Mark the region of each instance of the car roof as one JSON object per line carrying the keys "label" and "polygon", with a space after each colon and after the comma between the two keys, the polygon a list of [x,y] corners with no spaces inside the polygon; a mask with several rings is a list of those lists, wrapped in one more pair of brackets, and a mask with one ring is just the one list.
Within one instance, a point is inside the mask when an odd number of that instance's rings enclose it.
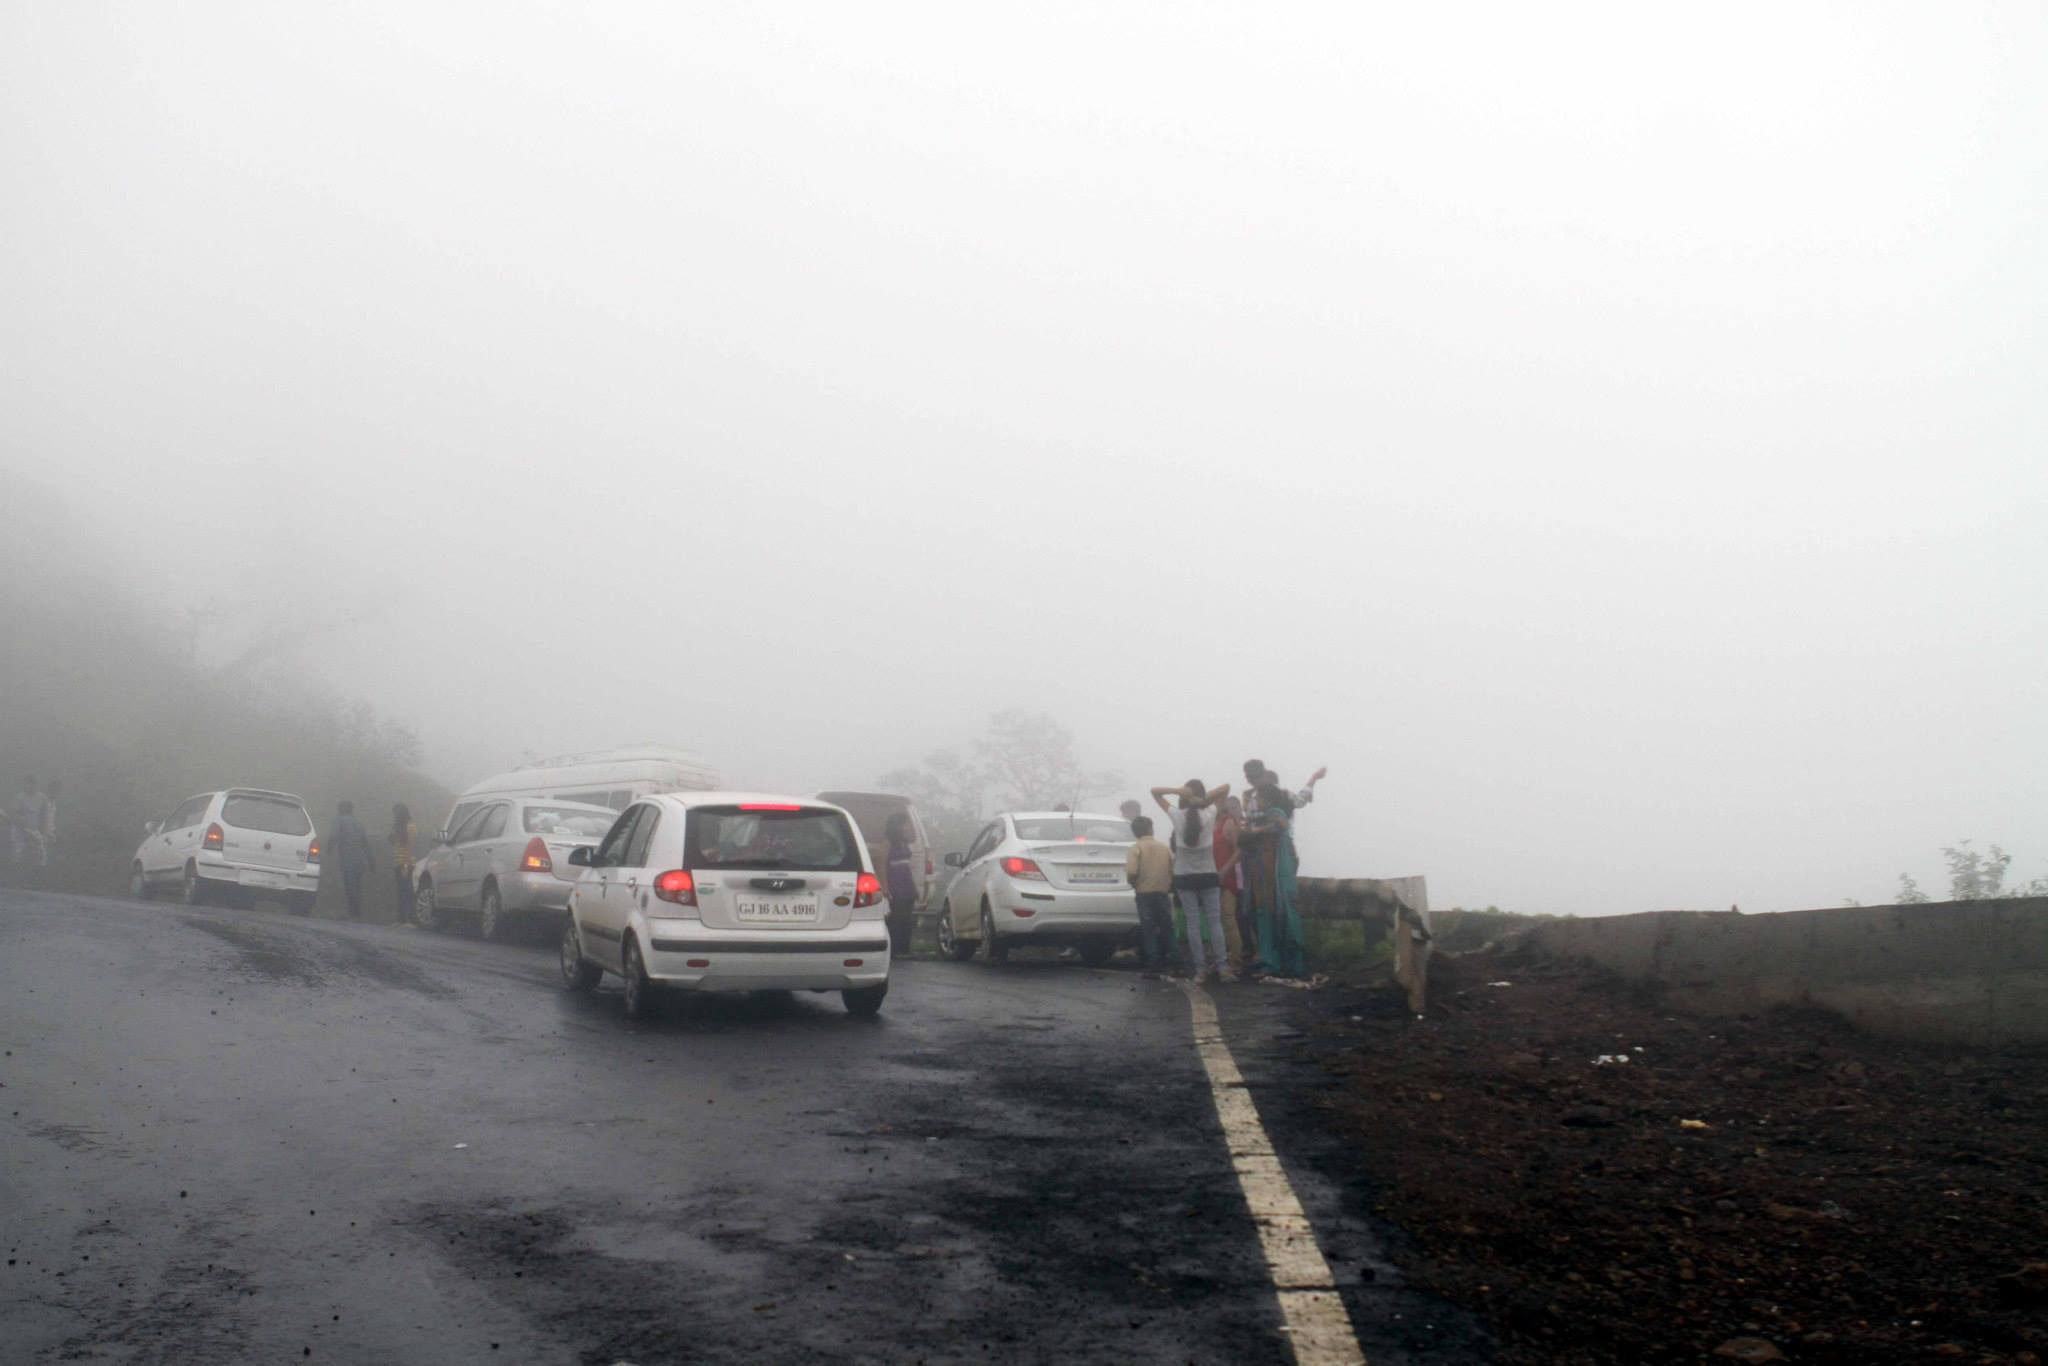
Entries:
{"label": "car roof", "polygon": [[818,797],[784,793],[745,791],[688,791],[653,794],[636,799],[642,801],[660,801],[686,807],[756,804],[793,805],[840,810],[834,802]]}
{"label": "car roof", "polygon": [[480,798],[478,802],[498,800],[513,802],[523,805],[538,805],[558,809],[575,809],[617,815],[617,810],[601,804],[570,799],[560,799],[536,795],[511,795],[497,798],[488,797]]}
{"label": "car roof", "polygon": [[217,790],[221,795],[234,796],[252,796],[272,798],[304,805],[303,799],[296,795],[280,791],[245,787],[231,787]]}
{"label": "car roof", "polygon": [[1080,811],[1005,811],[997,815],[1011,819],[1059,819],[1071,817],[1077,820],[1103,820],[1117,822],[1125,820],[1119,813],[1096,813]]}

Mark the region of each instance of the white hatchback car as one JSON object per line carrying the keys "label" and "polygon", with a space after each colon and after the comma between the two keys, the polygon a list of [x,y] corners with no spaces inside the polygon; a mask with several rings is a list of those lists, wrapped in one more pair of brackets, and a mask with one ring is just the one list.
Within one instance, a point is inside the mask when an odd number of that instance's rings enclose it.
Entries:
{"label": "white hatchback car", "polygon": [[319,846],[312,819],[300,798],[291,794],[253,789],[230,789],[191,796],[162,821],[151,821],[131,864],[130,893],[141,900],[160,890],[171,890],[187,905],[212,901],[247,901],[263,896],[284,902],[295,914],[312,910],[320,881]]}
{"label": "white hatchback car", "polygon": [[1061,812],[1001,813],[980,831],[965,853],[947,855],[946,864],[959,870],[939,899],[937,929],[940,952],[962,962],[979,951],[987,962],[1001,962],[1010,947],[1022,944],[1074,947],[1091,966],[1106,962],[1120,947],[1135,944],[1139,924],[1134,893],[1126,877],[1125,858],[1133,837],[1129,823],[1120,816]]}
{"label": "white hatchback car", "polygon": [[570,861],[586,870],[574,890],[560,948],[560,969],[569,988],[589,992],[607,970],[623,977],[627,1015],[642,1017],[660,988],[714,991],[785,990],[840,991],[848,1012],[869,1017],[879,1011],[888,988],[891,961],[883,891],[854,822],[845,810],[829,803],[777,795],[689,792],[648,796],[627,807],[594,850],[576,850]]}
{"label": "white hatchback car", "polygon": [[571,893],[583,870],[568,861],[576,849],[594,846],[618,817],[614,809],[585,803],[514,797],[457,804],[451,827],[437,832],[435,848],[420,861],[414,873],[413,920],[422,929],[438,928],[453,916],[473,920],[484,940],[499,940],[517,925],[546,922],[551,933],[566,910]]}

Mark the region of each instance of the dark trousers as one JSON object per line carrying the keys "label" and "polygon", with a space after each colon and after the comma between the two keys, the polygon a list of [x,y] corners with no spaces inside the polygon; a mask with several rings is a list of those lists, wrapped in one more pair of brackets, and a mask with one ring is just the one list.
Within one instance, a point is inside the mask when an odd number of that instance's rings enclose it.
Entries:
{"label": "dark trousers", "polygon": [[361,919],[363,891],[362,886],[365,868],[342,865],[341,872],[344,892],[349,918],[354,919]]}
{"label": "dark trousers", "polygon": [[1174,942],[1171,893],[1162,892],[1138,892],[1136,898],[1139,920],[1139,955],[1142,966],[1151,971],[1164,971],[1170,966]]}
{"label": "dark trousers", "polygon": [[888,901],[888,908],[885,919],[889,937],[892,957],[908,957],[911,951],[915,920],[915,900],[892,898]]}
{"label": "dark trousers", "polygon": [[403,869],[394,869],[393,881],[394,887],[394,909],[393,924],[405,923],[411,917],[414,889],[411,871]]}

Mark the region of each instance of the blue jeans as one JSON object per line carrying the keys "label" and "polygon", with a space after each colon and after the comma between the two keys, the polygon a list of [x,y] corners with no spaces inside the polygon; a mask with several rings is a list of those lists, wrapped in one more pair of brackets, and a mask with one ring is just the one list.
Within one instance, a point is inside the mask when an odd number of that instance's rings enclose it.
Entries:
{"label": "blue jeans", "polygon": [[[1199,977],[1207,970],[1223,971],[1227,965],[1227,947],[1222,921],[1220,885],[1198,888],[1181,888],[1178,895],[1185,914],[1190,972]],[[1205,963],[1205,938],[1207,950]]]}
{"label": "blue jeans", "polygon": [[1151,971],[1163,971],[1170,965],[1174,939],[1170,893],[1161,892],[1138,892],[1136,898],[1139,920],[1139,954],[1142,967]]}

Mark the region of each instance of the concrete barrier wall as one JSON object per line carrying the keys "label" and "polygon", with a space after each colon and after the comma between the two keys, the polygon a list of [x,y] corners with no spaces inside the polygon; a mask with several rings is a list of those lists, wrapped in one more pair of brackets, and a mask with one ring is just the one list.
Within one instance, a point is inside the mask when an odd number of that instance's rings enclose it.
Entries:
{"label": "concrete barrier wall", "polygon": [[1973,1044],[2048,1043],[2048,897],[1987,901],[1830,909],[1755,915],[1713,912],[1662,912],[1627,916],[1549,919],[1514,933],[1502,948],[1589,959],[1634,982],[1656,985],[1679,1008],[1713,1014],[1748,1013],[1779,1005],[1811,1005],[1834,1011],[1875,1035]]}

